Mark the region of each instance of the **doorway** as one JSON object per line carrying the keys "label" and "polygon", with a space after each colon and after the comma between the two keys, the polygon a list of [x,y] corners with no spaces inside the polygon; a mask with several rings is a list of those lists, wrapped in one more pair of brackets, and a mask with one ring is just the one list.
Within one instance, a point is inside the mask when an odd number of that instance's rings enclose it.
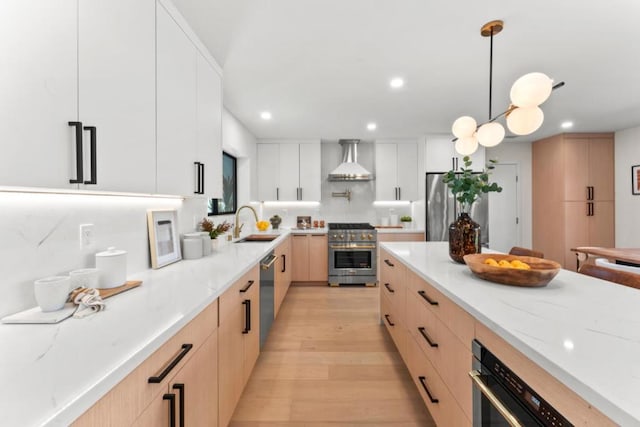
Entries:
{"label": "doorway", "polygon": [[507,253],[514,246],[519,246],[520,236],[519,216],[518,165],[515,163],[497,163],[492,173],[490,181],[498,183],[503,189],[501,193],[493,192],[489,193],[489,246],[491,249]]}

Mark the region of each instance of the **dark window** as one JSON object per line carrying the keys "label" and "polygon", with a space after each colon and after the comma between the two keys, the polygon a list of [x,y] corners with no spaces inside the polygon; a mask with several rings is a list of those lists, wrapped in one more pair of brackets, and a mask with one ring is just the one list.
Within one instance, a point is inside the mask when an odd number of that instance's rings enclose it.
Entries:
{"label": "dark window", "polygon": [[211,215],[219,215],[234,214],[237,209],[237,159],[233,156],[223,151],[223,199],[209,199],[208,214]]}

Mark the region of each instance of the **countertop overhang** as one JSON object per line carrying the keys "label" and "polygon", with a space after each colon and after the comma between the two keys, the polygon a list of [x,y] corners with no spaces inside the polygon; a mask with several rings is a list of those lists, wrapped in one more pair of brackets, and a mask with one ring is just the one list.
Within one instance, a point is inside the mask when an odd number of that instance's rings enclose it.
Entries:
{"label": "countertop overhang", "polygon": [[412,270],[527,357],[617,423],[624,426],[640,425],[640,291],[562,269],[545,288],[523,288],[492,283],[475,277],[466,265],[455,263],[448,257],[448,242],[384,242],[380,245]]}

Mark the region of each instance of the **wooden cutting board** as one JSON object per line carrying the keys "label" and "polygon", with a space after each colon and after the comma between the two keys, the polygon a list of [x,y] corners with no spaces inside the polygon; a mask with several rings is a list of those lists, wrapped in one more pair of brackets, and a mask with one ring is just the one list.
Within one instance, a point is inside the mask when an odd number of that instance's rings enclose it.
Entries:
{"label": "wooden cutting board", "polygon": [[108,298],[113,296],[127,291],[137,287],[141,285],[143,281],[128,281],[123,285],[118,287],[106,289],[98,289],[100,296],[104,299]]}

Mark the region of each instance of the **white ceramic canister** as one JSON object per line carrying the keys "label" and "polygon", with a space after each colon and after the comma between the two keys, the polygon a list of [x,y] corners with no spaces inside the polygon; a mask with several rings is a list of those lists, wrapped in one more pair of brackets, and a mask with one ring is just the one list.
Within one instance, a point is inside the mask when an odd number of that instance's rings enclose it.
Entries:
{"label": "white ceramic canister", "polygon": [[204,232],[200,232],[200,236],[202,240],[203,250],[203,256],[206,256],[211,255],[212,251],[211,243],[211,239],[209,233],[205,231]]}
{"label": "white ceramic canister", "polygon": [[97,253],[95,256],[96,260],[96,268],[100,270],[100,288],[112,288],[124,285],[126,281],[127,272],[126,267],[126,256],[127,252],[123,250],[118,250],[114,247],[109,247],[106,251]]}
{"label": "white ceramic canister", "polygon": [[203,251],[202,236],[198,233],[185,233],[182,237],[182,254],[184,259],[197,259],[203,257]]}

